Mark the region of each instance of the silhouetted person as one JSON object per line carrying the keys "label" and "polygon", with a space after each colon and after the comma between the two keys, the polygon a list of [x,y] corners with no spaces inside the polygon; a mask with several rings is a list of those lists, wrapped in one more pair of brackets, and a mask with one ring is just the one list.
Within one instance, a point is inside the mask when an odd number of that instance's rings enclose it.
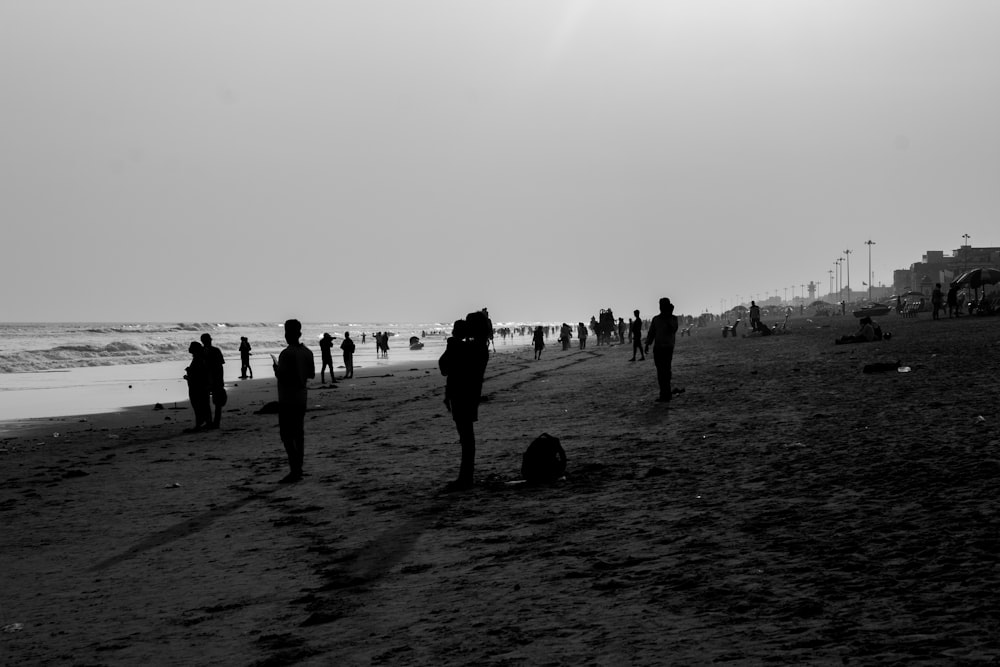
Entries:
{"label": "silhouetted person", "polygon": [[542,352],[545,346],[544,341],[544,332],[542,326],[536,326],[533,334],[534,360],[540,360]]}
{"label": "silhouetted person", "polygon": [[946,300],[947,309],[949,318],[955,317],[959,317],[958,294],[958,287],[953,285],[949,289],[947,293]]}
{"label": "silhouetted person", "polygon": [[319,344],[321,352],[321,358],[322,362],[321,371],[321,383],[325,384],[325,370],[329,366],[331,377],[331,383],[335,382],[332,355],[333,338],[328,333],[324,333]]}
{"label": "silhouetted person", "polygon": [[462,452],[460,469],[458,478],[446,486],[446,491],[456,491],[470,488],[474,485],[475,444],[474,422],[478,421],[478,407],[480,402],[485,371],[489,355],[488,348],[490,341],[489,321],[482,312],[468,314],[466,320],[456,320],[452,335],[447,342],[445,351],[439,359],[439,368],[446,378],[445,403],[451,413],[458,432]]}
{"label": "silhouetted person", "polygon": [[660,313],[652,319],[647,335],[645,345],[646,353],[652,343],[659,390],[658,402],[669,402],[671,398],[671,370],[672,360],[678,327],[678,318],[673,315],[674,307],[668,298],[664,297],[659,300]]}
{"label": "silhouetted person", "polygon": [[932,319],[937,320],[939,319],[939,311],[943,309],[944,303],[944,294],[941,288],[941,283],[936,283],[931,295],[932,309]]}
{"label": "silhouetted person", "polygon": [[241,358],[241,379],[247,379],[247,374],[249,371],[249,377],[252,378],[253,374],[250,364],[251,346],[248,341],[248,338],[244,336],[241,339],[239,350]]}
{"label": "silhouetted person", "polygon": [[626,329],[626,325],[622,317],[618,318],[617,328],[618,338],[619,344],[625,344]]}
{"label": "silhouetted person", "polygon": [[344,332],[344,340],[341,345],[345,367],[345,379],[349,378],[353,378],[353,355],[356,348],[355,344],[351,338],[349,332]]}
{"label": "silhouetted person", "polygon": [[566,350],[570,349],[570,343],[572,335],[571,333],[572,329],[567,323],[563,323],[560,332],[560,336],[559,340],[562,344],[562,349]]}
{"label": "silhouetted person", "polygon": [[214,418],[208,428],[219,428],[221,424],[221,418],[222,408],[228,403],[228,396],[224,384],[224,371],[223,366],[225,362],[224,357],[220,349],[212,345],[212,337],[207,333],[203,333],[201,339],[209,374],[209,387],[213,404],[215,408]]}
{"label": "silhouetted person", "polygon": [[307,405],[307,382],[315,377],[314,354],[300,342],[301,334],[301,323],[295,319],[290,319],[285,322],[285,339],[288,345],[280,354],[273,367],[277,382],[279,409],[279,427],[280,437],[287,453],[290,471],[281,481],[285,483],[300,481],[303,473],[304,449],[304,418]]}
{"label": "silhouetted person", "polygon": [[642,329],[642,320],[640,316],[640,312],[638,309],[634,311],[634,319],[631,323],[630,335],[632,340],[632,357],[630,361],[636,361],[636,353],[638,352],[642,360],[645,360],[645,355],[643,350]]}
{"label": "silhouetted person", "polygon": [[200,343],[193,341],[189,346],[189,352],[192,356],[190,365],[185,369],[186,373],[184,377],[187,382],[190,402],[194,412],[195,422],[194,428],[188,430],[197,431],[209,428],[211,421],[210,388],[210,379],[209,370],[205,355],[204,349]]}
{"label": "silhouetted person", "polygon": [[751,305],[749,309],[749,315],[751,331],[757,331],[760,326],[761,316],[760,308],[756,305],[755,301],[751,301]]}

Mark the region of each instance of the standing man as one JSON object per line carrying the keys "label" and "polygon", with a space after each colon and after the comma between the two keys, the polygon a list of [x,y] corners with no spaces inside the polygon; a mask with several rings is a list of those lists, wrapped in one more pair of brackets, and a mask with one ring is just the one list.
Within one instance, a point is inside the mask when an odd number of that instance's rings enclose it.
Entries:
{"label": "standing man", "polygon": [[345,379],[353,378],[353,354],[356,348],[355,344],[351,338],[349,332],[344,332],[344,340],[341,345],[345,367]]}
{"label": "standing man", "polygon": [[321,359],[322,363],[321,370],[321,383],[325,384],[325,372],[327,367],[329,367],[331,376],[331,383],[335,383],[334,370],[332,359],[332,353],[333,339],[329,333],[324,333],[319,344],[321,351]]}
{"label": "standing man", "polygon": [[290,319],[285,322],[285,338],[288,345],[280,354],[274,366],[274,372],[277,379],[279,410],[279,427],[280,437],[287,453],[290,470],[289,474],[280,481],[283,483],[291,483],[299,481],[303,474],[304,448],[304,417],[307,405],[307,382],[315,377],[314,354],[300,342],[301,334],[301,323],[296,319]]}
{"label": "standing man", "polygon": [[671,368],[678,324],[678,319],[673,313],[674,307],[668,298],[664,297],[659,300],[660,313],[652,319],[645,343],[645,351],[648,352],[651,344],[653,345],[653,353],[659,387],[659,393],[658,402],[669,402],[671,398]]}
{"label": "standing man", "polygon": [[221,416],[222,408],[226,405],[228,398],[224,385],[224,373],[223,366],[225,362],[223,355],[220,349],[212,345],[212,338],[208,333],[204,333],[201,337],[208,369],[212,401],[215,408],[213,421],[209,424],[207,428],[219,429],[221,422]]}
{"label": "standing man", "polygon": [[640,316],[640,312],[638,309],[634,311],[634,319],[630,324],[630,335],[632,342],[632,347],[633,355],[630,361],[636,361],[636,351],[641,355],[641,360],[645,360],[645,355],[643,351],[642,332],[642,320]]}
{"label": "standing man", "polygon": [[932,293],[931,302],[932,300],[932,320],[939,320],[939,313],[944,307],[944,292],[943,294],[941,283],[936,283]]}
{"label": "standing man", "polygon": [[755,301],[751,301],[751,306],[749,309],[749,315],[751,331],[757,331],[760,325],[760,308],[756,305]]}

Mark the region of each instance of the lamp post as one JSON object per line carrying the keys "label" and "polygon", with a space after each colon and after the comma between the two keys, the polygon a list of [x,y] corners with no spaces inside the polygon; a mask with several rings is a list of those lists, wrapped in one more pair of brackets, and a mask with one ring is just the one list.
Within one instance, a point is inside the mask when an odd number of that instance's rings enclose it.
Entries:
{"label": "lamp post", "polygon": [[962,253],[962,269],[963,273],[968,267],[967,266],[968,251],[970,235],[969,236],[967,233],[962,236],[965,242],[965,246]]}
{"label": "lamp post", "polygon": [[830,269],[832,270],[828,270],[830,285],[829,293],[832,295],[833,294],[834,286],[834,270]]}
{"label": "lamp post", "polygon": [[843,298],[843,268],[842,264],[844,259],[843,257],[839,257],[836,261],[837,275],[837,299],[840,300]]}
{"label": "lamp post", "polygon": [[871,257],[871,246],[876,244],[870,239],[864,243],[868,246],[868,301],[871,301],[872,284]]}
{"label": "lamp post", "polygon": [[847,269],[846,278],[847,298],[847,302],[850,303],[851,299],[850,277],[849,264],[849,256],[852,251],[848,249],[844,251],[846,256],[846,271]]}

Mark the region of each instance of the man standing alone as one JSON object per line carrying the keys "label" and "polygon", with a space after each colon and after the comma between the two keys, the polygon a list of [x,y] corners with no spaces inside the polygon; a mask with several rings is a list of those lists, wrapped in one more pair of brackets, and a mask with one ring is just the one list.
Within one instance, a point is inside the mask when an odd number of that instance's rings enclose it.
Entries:
{"label": "man standing alone", "polygon": [[630,334],[633,345],[633,355],[630,361],[636,361],[636,353],[638,352],[641,356],[641,360],[645,360],[645,356],[642,347],[642,321],[639,310],[634,310],[634,318],[631,322]]}
{"label": "man standing alone", "polygon": [[645,343],[645,351],[648,352],[651,344],[653,345],[653,353],[659,387],[659,393],[658,402],[669,402],[671,398],[671,368],[678,324],[678,318],[673,315],[674,307],[668,298],[664,297],[659,300],[660,313],[652,318]]}
{"label": "man standing alone", "polygon": [[[345,367],[345,379],[353,378],[353,355],[356,348],[355,344],[351,338],[349,332],[344,332],[344,340],[341,345]],[[332,366],[331,368],[331,376],[332,374]]]}
{"label": "man standing alone", "polygon": [[279,427],[280,437],[287,453],[290,470],[289,474],[280,481],[283,483],[297,482],[302,478],[304,455],[304,418],[307,405],[307,382],[315,377],[314,354],[300,342],[301,334],[301,323],[295,319],[290,319],[285,322],[285,338],[288,345],[280,354],[274,366],[274,370],[277,381],[279,409]]}

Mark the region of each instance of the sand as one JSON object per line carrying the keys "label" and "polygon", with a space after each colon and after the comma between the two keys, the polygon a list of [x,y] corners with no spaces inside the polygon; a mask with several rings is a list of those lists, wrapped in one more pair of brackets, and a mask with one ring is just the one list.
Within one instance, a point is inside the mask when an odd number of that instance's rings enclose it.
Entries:
{"label": "sand", "polygon": [[[221,431],[185,434],[191,412],[142,410],[41,424],[0,441],[0,563],[2,570],[0,664],[389,665],[974,664],[1000,661],[1000,524],[997,489],[1000,462],[999,319],[881,320],[891,341],[835,347],[834,338],[855,328],[853,318],[793,320],[789,334],[764,338],[723,338],[715,326],[678,340],[674,385],[685,390],[672,405],[657,404],[653,361],[629,363],[629,347],[599,347],[563,352],[551,343],[537,363],[527,343],[491,358],[481,413],[476,489],[447,495],[441,489],[457,473],[459,450],[453,424],[442,404],[443,380],[433,366],[422,365],[311,391],[304,482],[280,486],[287,467],[274,416],[253,413],[274,396],[273,380],[260,378],[233,390]],[[569,458],[567,479],[541,487],[517,483],[523,450],[542,431],[560,438]],[[911,372],[862,373],[865,364],[900,360]]]}

